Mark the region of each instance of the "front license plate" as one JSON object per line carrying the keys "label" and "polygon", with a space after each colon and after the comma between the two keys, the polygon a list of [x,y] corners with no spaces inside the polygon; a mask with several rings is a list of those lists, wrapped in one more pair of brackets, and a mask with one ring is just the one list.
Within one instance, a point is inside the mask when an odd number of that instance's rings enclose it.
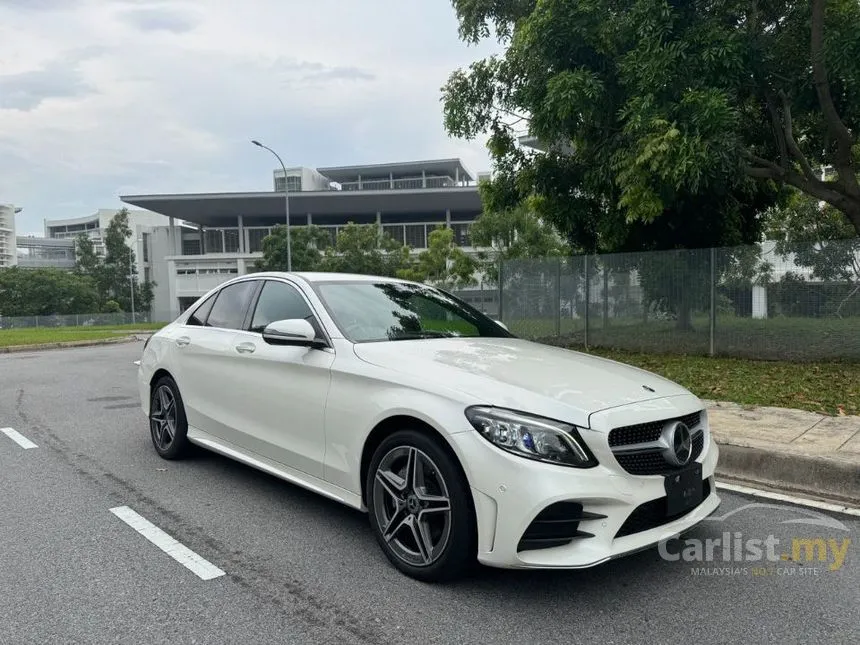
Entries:
{"label": "front license plate", "polygon": [[703,490],[702,467],[700,463],[695,463],[691,466],[681,471],[665,476],[665,487],[667,499],[667,516],[673,516],[680,515],[698,505],[703,500]]}

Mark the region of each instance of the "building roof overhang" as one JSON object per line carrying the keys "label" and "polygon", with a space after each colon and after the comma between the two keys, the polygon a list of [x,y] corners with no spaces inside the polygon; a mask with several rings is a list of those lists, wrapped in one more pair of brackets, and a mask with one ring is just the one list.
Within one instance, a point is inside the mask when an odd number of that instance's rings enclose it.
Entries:
{"label": "building roof overhang", "polygon": [[[432,189],[361,191],[306,191],[288,193],[291,217],[308,214],[315,216],[335,215],[340,216],[375,216],[376,212],[437,215],[444,217],[446,210],[462,212],[480,212],[482,203],[476,186]],[[204,226],[234,225],[238,216],[276,220],[283,219],[285,211],[284,192],[253,192],[249,193],[156,194],[150,195],[127,195],[119,197],[123,202],[171,217]]]}

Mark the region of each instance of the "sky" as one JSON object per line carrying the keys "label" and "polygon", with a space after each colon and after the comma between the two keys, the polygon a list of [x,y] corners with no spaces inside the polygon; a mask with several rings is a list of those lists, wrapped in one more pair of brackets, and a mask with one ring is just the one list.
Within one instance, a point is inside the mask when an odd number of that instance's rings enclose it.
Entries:
{"label": "sky", "polygon": [[449,138],[442,127],[441,87],[452,71],[500,50],[494,41],[471,47],[458,40],[456,16],[449,0],[187,0],[0,0],[0,201],[24,208],[17,218],[17,234],[43,233],[43,219],[86,216],[101,208],[120,208],[122,194],[271,190],[275,157],[249,143],[255,138],[278,151],[287,166],[313,167],[459,157],[473,173],[491,169],[484,138],[469,142]]}

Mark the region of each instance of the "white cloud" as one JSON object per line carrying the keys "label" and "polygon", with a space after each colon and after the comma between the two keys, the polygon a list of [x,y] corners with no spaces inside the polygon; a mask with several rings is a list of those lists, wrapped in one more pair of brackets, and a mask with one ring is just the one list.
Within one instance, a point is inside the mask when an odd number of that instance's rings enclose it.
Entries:
{"label": "white cloud", "polygon": [[459,42],[453,8],[444,0],[319,0],[315,3],[271,0],[224,3],[217,0],[0,0],[0,200],[25,206],[18,223],[22,230],[37,228],[42,219],[79,215],[118,204],[118,193],[269,189],[273,160],[248,143],[255,137],[278,149],[289,165],[319,166],[458,156],[476,173],[490,165],[482,142],[449,140],[442,126],[440,89],[451,71],[489,53],[493,47],[469,48]]}

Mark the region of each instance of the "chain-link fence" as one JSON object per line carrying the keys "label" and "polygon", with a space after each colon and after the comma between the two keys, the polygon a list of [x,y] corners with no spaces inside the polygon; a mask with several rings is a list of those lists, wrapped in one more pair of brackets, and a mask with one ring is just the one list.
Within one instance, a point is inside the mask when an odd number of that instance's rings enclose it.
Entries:
{"label": "chain-link fence", "polygon": [[505,261],[500,265],[499,304],[501,319],[513,332],[524,337],[573,346],[608,347],[646,352],[724,355],[750,358],[801,360],[860,359],[860,238],[796,249],[781,256],[772,243],[753,246]]}
{"label": "chain-link fence", "polygon": [[107,313],[10,317],[0,316],[0,329],[48,328],[67,327],[88,327],[146,325],[157,323],[167,323],[175,318],[167,312],[150,312],[140,313],[120,312],[118,313]]}

